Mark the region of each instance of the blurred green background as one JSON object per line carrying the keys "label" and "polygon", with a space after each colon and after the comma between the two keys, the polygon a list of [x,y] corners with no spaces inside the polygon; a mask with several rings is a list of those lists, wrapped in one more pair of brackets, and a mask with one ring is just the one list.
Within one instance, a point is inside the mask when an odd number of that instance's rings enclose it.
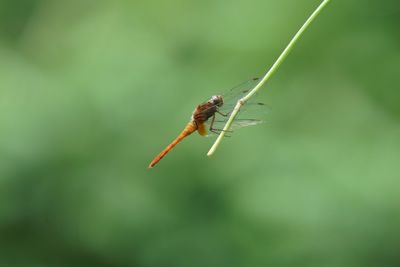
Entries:
{"label": "blurred green background", "polygon": [[284,63],[258,97],[272,108],[266,124],[237,131],[233,137],[225,140],[212,158],[205,156],[214,139],[190,136],[152,170],[146,169],[151,159],[181,131],[198,103],[252,77],[262,75],[274,61],[296,31],[321,1],[316,0],[164,1],[95,1],[1,0],[0,5],[0,266],[117,266],[161,267],[234,266],[400,266],[400,73],[400,1],[332,1],[306,33]]}

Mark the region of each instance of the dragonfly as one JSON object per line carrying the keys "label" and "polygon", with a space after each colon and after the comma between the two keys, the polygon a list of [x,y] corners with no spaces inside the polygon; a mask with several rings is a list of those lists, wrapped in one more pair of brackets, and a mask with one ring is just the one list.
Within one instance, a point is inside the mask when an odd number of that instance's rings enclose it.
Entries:
{"label": "dragonfly", "polygon": [[[229,115],[232,111],[238,100],[245,96],[245,95],[259,83],[259,78],[254,78],[234,87],[225,94],[212,96],[209,100],[198,105],[193,112],[189,122],[177,137],[163,150],[153,159],[149,165],[149,168],[153,168],[158,162],[186,137],[197,131],[202,136],[215,136],[221,132],[228,119]],[[264,122],[263,118],[258,118],[268,111],[267,107],[264,103],[251,101],[246,103],[242,107],[230,128],[227,132],[230,134],[235,130],[243,127],[257,125]]]}

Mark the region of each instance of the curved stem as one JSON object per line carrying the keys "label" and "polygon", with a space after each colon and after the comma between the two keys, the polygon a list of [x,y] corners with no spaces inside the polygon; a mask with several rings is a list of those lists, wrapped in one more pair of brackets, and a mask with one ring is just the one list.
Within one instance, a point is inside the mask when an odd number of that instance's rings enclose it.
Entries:
{"label": "curved stem", "polygon": [[232,124],[240,109],[254,94],[258,92],[261,87],[268,81],[278,68],[285,59],[296,43],[300,37],[322,10],[331,0],[324,0],[311,15],[306,21],[303,25],[294,36],[286,47],[272,66],[269,70],[256,86],[246,95],[243,98],[239,99],[228,120],[223,129],[214,143],[207,154],[207,156],[211,156],[215,151],[221,142],[225,134],[225,132],[229,130]]}

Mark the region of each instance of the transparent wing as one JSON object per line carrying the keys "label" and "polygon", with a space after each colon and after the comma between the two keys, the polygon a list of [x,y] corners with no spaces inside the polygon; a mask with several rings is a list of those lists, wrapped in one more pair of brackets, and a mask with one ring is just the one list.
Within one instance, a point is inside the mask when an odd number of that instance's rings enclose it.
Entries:
{"label": "transparent wing", "polygon": [[[226,123],[228,119],[238,100],[243,97],[259,83],[260,79],[258,78],[253,78],[234,87],[224,94],[222,94],[224,103],[223,103],[222,107],[218,107],[219,112],[215,113],[215,119],[210,118],[205,124],[204,126],[208,136],[215,136],[222,130]],[[253,101],[249,101],[242,107],[237,116],[232,124],[230,129],[230,133],[233,131],[244,127],[256,125],[263,123],[267,113],[269,112],[269,108],[264,104],[259,102]],[[226,116],[222,115],[225,114]]]}
{"label": "transparent wing", "polygon": [[232,110],[238,100],[243,97],[252,89],[259,83],[260,79],[258,78],[253,78],[234,87],[224,94],[222,94],[224,102],[224,104],[222,108],[229,109],[230,107]]}
{"label": "transparent wing", "polygon": [[[269,112],[269,108],[265,104],[258,102],[251,102],[245,104],[241,109],[232,124],[229,130],[228,135],[234,131],[241,128],[249,126],[254,126],[265,122],[265,117]],[[226,123],[233,108],[225,115],[229,116],[224,116],[216,112],[214,122],[211,117],[205,124],[208,136],[216,136],[224,127]],[[210,131],[211,128],[215,131]]]}
{"label": "transparent wing", "polygon": [[252,89],[259,83],[260,79],[258,78],[253,78],[236,86],[232,88],[227,92],[224,94],[220,94],[223,98],[224,103],[222,107],[219,107],[219,110],[223,113],[229,113],[234,107],[239,99],[243,97]]}

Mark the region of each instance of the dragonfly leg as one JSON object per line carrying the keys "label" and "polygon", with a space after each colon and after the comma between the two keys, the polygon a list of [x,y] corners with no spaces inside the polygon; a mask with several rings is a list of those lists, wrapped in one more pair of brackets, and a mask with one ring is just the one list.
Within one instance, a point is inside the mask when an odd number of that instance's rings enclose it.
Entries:
{"label": "dragonfly leg", "polygon": [[214,131],[213,126],[213,125],[215,121],[215,112],[212,117],[212,118],[209,129],[212,133]]}
{"label": "dragonfly leg", "polygon": [[230,130],[226,130],[214,128],[210,128],[210,131],[216,131],[220,133],[220,132],[224,132],[231,133],[234,131]]}
{"label": "dragonfly leg", "polygon": [[[214,129],[210,129],[210,131],[216,134],[220,134],[223,130]],[[225,137],[232,137],[230,135],[226,135],[225,133]]]}
{"label": "dragonfly leg", "polygon": [[[213,125],[215,121],[215,114],[214,114],[211,121],[209,130],[214,133],[219,134],[223,131],[225,130],[222,129],[219,129],[213,128]],[[229,130],[230,131],[225,131],[226,132],[233,132]],[[226,135],[225,135],[227,137],[231,137]]]}
{"label": "dragonfly leg", "polygon": [[231,112],[225,113],[225,114],[217,110],[216,112],[221,115],[225,117],[227,117],[230,113]]}

